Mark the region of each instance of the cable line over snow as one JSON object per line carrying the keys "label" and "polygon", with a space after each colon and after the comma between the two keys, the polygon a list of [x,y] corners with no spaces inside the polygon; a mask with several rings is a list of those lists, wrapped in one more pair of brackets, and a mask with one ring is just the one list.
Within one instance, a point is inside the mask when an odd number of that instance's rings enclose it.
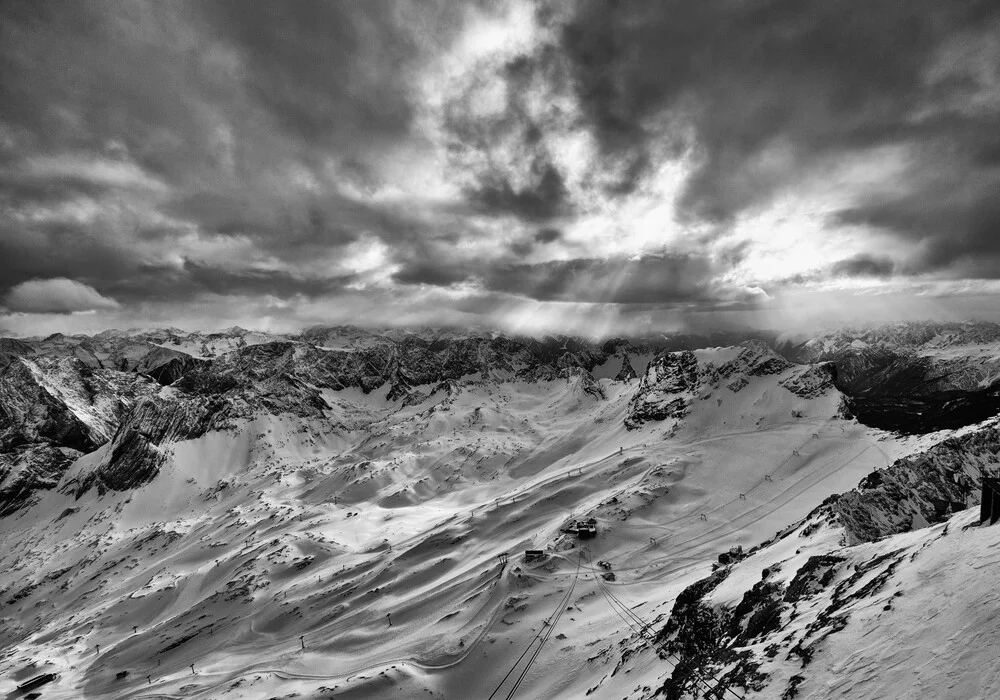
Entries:
{"label": "cable line over snow", "polygon": [[541,650],[553,632],[566,609],[567,604],[571,598],[577,582],[582,560],[582,553],[577,565],[576,574],[572,579],[566,594],[560,599],[558,606],[551,616],[543,622],[542,627],[498,684],[487,700],[491,700],[495,697],[499,697],[498,693],[530,651],[531,655],[505,697],[506,700],[512,699]]}

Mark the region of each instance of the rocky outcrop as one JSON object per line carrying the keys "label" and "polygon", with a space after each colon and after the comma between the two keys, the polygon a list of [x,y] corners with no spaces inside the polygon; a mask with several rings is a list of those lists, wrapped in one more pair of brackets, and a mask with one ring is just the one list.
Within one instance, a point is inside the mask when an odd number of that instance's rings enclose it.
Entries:
{"label": "rocky outcrop", "polygon": [[942,521],[955,512],[980,503],[981,487],[980,469],[996,472],[1000,463],[1000,432],[995,426],[973,433],[945,440],[920,454],[898,460],[888,468],[874,472],[863,480],[855,490],[831,498],[823,507],[829,509],[845,527],[851,541],[869,541]]}
{"label": "rocky outcrop", "polygon": [[826,395],[830,390],[834,389],[834,379],[835,373],[833,365],[828,362],[815,365],[811,365],[804,368],[779,382],[779,385],[799,397],[811,399]]}
{"label": "rocky outcrop", "polygon": [[7,362],[14,357],[21,356],[30,356],[35,354],[33,347],[29,344],[15,338],[4,337],[0,337],[0,361],[2,361],[3,356],[7,356]]}
{"label": "rocky outcrop", "polygon": [[656,694],[677,699],[689,695],[696,697],[706,690],[706,696],[722,697],[736,686],[745,690],[760,690],[766,677],[758,671],[760,664],[751,653],[738,648],[752,642],[755,638],[772,630],[780,621],[780,588],[764,580],[754,586],[734,610],[708,603],[707,598],[730,574],[732,567],[722,567],[707,578],[693,584],[679,594],[668,619],[656,636],[655,641],[663,653],[672,657],[673,672]]}
{"label": "rocky outcrop", "polygon": [[720,367],[720,374],[726,377],[738,372],[757,377],[779,374],[793,366],[790,362],[776,354],[770,347],[758,340],[751,340],[742,344],[743,348],[737,357]]}
{"label": "rocky outcrop", "polygon": [[600,384],[589,371],[578,367],[564,369],[560,372],[560,376],[572,381],[575,380],[580,390],[586,395],[601,401],[606,400],[607,396]]}
{"label": "rocky outcrop", "polygon": [[141,370],[141,371],[159,384],[165,386],[172,384],[197,368],[205,364],[204,360],[198,359],[184,353],[173,353],[165,350],[163,354],[157,353],[156,357],[148,357]]}
{"label": "rocky outcrop", "polygon": [[622,354],[622,361],[621,368],[617,375],[615,376],[614,381],[619,382],[629,382],[638,378],[638,376],[630,361],[627,353]]}
{"label": "rocky outcrop", "polygon": [[23,358],[15,358],[0,370],[0,450],[36,443],[41,443],[70,448],[82,452],[89,452],[104,442],[106,438],[74,412],[69,405],[51,392],[45,385],[42,371],[33,361]]}
{"label": "rocky outcrop", "polygon": [[39,492],[56,487],[72,460],[108,442],[118,431],[120,422],[132,404],[160,387],[139,375],[92,367],[77,357],[57,356],[32,356],[11,358],[0,372],[0,514],[7,514],[31,504]]}
{"label": "rocky outcrop", "polygon": [[662,354],[649,363],[636,392],[630,401],[626,412],[625,425],[630,430],[638,428],[650,421],[660,421],[670,418],[681,418],[686,415],[692,394],[697,388],[699,384],[698,362],[694,354],[689,351]]}
{"label": "rocky outcrop", "polygon": [[163,452],[144,435],[134,430],[124,430],[114,442],[110,458],[85,475],[74,490],[77,499],[95,486],[101,496],[108,491],[123,491],[143,486],[151,482],[157,475],[166,458]]}
{"label": "rocky outcrop", "polygon": [[212,429],[223,426],[226,420],[240,412],[233,402],[217,396],[199,396],[191,398],[164,399],[149,397],[139,402],[123,421],[112,441],[110,456],[66,486],[66,490],[79,497],[94,487],[102,494],[108,491],[122,491],[140,487],[153,481],[167,458],[161,446],[167,443],[200,437]]}
{"label": "rocky outcrop", "polygon": [[733,358],[718,365],[708,362],[700,365],[694,352],[686,351],[665,353],[655,358],[648,366],[626,412],[625,425],[630,430],[638,428],[648,422],[671,419],[680,420],[686,415],[696,392],[704,386],[716,389],[722,386],[735,393],[749,385],[751,378],[782,374],[794,365],[779,356],[760,340],[752,340],[741,344],[739,353]]}
{"label": "rocky outcrop", "polygon": [[0,517],[6,516],[31,505],[37,498],[39,493],[56,487],[70,465],[81,453],[73,449],[44,444],[18,448],[0,453]]}

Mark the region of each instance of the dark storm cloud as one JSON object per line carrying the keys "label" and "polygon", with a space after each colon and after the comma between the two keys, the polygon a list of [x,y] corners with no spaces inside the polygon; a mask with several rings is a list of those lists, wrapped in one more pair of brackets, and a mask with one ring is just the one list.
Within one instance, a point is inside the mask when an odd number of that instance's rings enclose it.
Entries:
{"label": "dark storm cloud", "polygon": [[[251,100],[276,118],[283,128],[298,137],[306,147],[336,145],[342,154],[347,149],[365,157],[365,149],[406,134],[414,112],[409,97],[408,62],[421,51],[414,33],[400,22],[406,5],[380,0],[361,3],[294,0],[290,2],[247,2],[235,1],[199,3],[197,9],[215,37],[232,46],[246,62],[246,82]],[[442,33],[456,28],[442,8],[429,4],[423,9],[426,22]]]}
{"label": "dark storm cloud", "polygon": [[0,293],[18,284],[32,279],[63,278],[77,279],[93,286],[95,281],[107,279],[114,280],[130,274],[135,270],[134,256],[128,251],[109,240],[103,231],[91,231],[86,228],[69,223],[35,224],[29,227],[19,226],[0,220]]}
{"label": "dark storm cloud", "polygon": [[[563,31],[563,47],[571,58],[579,97],[599,140],[609,154],[624,154],[635,163],[643,162],[655,137],[647,125],[666,110],[689,116],[704,161],[688,182],[681,204],[688,214],[723,221],[789,182],[818,156],[909,138],[911,113],[935,97],[926,90],[924,72],[942,43],[960,31],[977,27],[1000,12],[995,2],[875,2],[777,0],[766,2],[585,2]],[[789,161],[775,166],[766,158],[769,147],[787,148]]]}
{"label": "dark storm cloud", "polygon": [[393,277],[397,282],[447,287],[462,281],[476,281],[486,292],[498,292],[543,301],[575,301],[617,304],[671,304],[696,301],[712,301],[732,296],[732,292],[720,288],[711,281],[714,274],[712,263],[706,258],[693,255],[672,255],[668,256],[652,256],[640,259],[580,259],[539,263],[484,263],[470,262],[463,265],[446,258],[425,259],[406,263]]}
{"label": "dark storm cloud", "polygon": [[[543,30],[460,67],[450,52],[473,12],[446,2],[93,2],[86,0],[9,1],[0,4],[0,295],[35,280],[49,285],[20,288],[55,296],[33,308],[68,308],[76,281],[108,303],[187,302],[201,294],[316,298],[366,286],[347,257],[365,254],[402,265],[390,279],[404,295],[409,285],[451,287],[468,280],[491,295],[618,304],[707,304],[744,295],[718,280],[754,257],[756,241],[712,245],[711,256],[666,254],[659,257],[598,259],[608,248],[587,249],[588,226],[575,227],[575,215],[614,216],[617,199],[649,197],[658,167],[691,149],[693,169],[677,202],[681,223],[715,224],[698,230],[725,232],[736,217],[841,158],[892,145],[905,155],[901,174],[829,218],[829,226],[879,229],[910,244],[911,257],[854,256],[814,274],[881,277],[891,275],[1000,276],[1000,89],[990,68],[999,62],[1000,5],[987,1],[730,0],[537,3],[533,7]],[[493,254],[469,260],[484,238],[503,231]],[[453,186],[414,195],[425,172]],[[573,250],[586,250],[584,259],[532,262]],[[504,3],[482,3],[480,12],[504,16]],[[418,103],[430,85],[434,104]]]}
{"label": "dark storm cloud", "polygon": [[893,260],[888,257],[859,254],[840,261],[832,265],[831,274],[838,277],[875,277],[884,278],[889,277],[893,274],[895,267]]}
{"label": "dark storm cloud", "polygon": [[[275,156],[306,157],[317,148],[335,145],[339,155],[361,169],[370,152],[409,135],[412,111],[406,73],[420,53],[410,4],[376,1],[361,3],[312,1],[245,3],[240,2],[106,3],[49,0],[4,3],[3,40],[4,72],[0,87],[5,123],[21,128],[26,145],[104,149],[110,139],[118,140],[148,168],[176,180],[210,172],[231,155],[237,172],[251,175]],[[420,14],[423,29],[442,41],[457,30],[461,15],[423,2]],[[232,153],[227,153],[218,130],[220,119],[238,131]],[[286,152],[298,145],[300,153]]]}
{"label": "dark storm cloud", "polygon": [[532,264],[514,264],[496,267],[484,273],[484,285],[488,290],[504,292],[543,301],[577,301],[618,304],[665,304],[715,299],[718,291],[711,287],[712,268],[708,259],[685,255],[676,255],[629,260],[614,259],[610,260],[583,259]]}
{"label": "dark storm cloud", "polygon": [[[341,288],[343,277],[331,270],[329,283],[280,272],[258,272],[249,258],[268,255],[289,265],[328,258],[363,233],[397,243],[421,235],[428,227],[416,212],[341,194],[342,185],[362,191],[378,185],[377,160],[412,135],[412,74],[436,43],[446,43],[460,27],[464,14],[441,4],[394,2],[146,2],[108,3],[49,0],[2,3],[0,24],[0,292],[31,279],[70,278],[130,301],[188,299],[199,291],[224,294],[314,295]],[[187,250],[193,235],[198,245],[223,236],[250,240],[259,255],[226,261],[225,270]],[[180,269],[149,260],[166,252],[186,260]]]}
{"label": "dark storm cloud", "polygon": [[573,300],[614,303],[670,303],[707,297],[707,283],[710,272],[707,261],[681,256],[668,258],[653,258],[636,261],[607,261],[586,259],[530,265],[517,265],[495,271],[488,281],[490,288],[517,293],[539,300]]}
{"label": "dark storm cloud", "polygon": [[286,195],[233,191],[222,192],[196,192],[179,198],[163,209],[182,220],[196,222],[206,230],[226,235],[244,235],[255,239],[262,248],[288,254],[303,246],[316,245],[329,247],[351,242],[356,239],[361,231],[376,229],[390,239],[405,237],[405,230],[414,224],[390,211],[374,207],[333,194],[328,195],[292,193]]}
{"label": "dark storm cloud", "polygon": [[474,207],[486,213],[497,214],[511,214],[520,218],[532,221],[549,219],[564,211],[566,190],[562,175],[553,165],[540,158],[531,166],[530,177],[531,185],[524,189],[516,189],[506,177],[494,175],[484,176],[476,188],[468,190],[468,194]]}
{"label": "dark storm cloud", "polygon": [[462,271],[458,265],[453,262],[445,261],[422,260],[407,263],[391,276],[395,281],[401,284],[423,284],[442,287],[448,287],[467,278],[468,273]]}
{"label": "dark storm cloud", "polygon": [[949,276],[1000,277],[1000,202],[995,195],[1000,189],[1000,173],[996,170],[976,170],[969,167],[963,172],[953,172],[939,161],[937,170],[928,162],[927,171],[934,174],[928,179],[911,183],[906,194],[894,197],[880,197],[836,214],[837,223],[879,228],[892,233],[912,243],[913,255],[902,271],[906,273],[941,273]]}
{"label": "dark storm cloud", "polygon": [[315,278],[300,276],[288,271],[246,268],[232,269],[191,261],[185,261],[178,267],[168,267],[148,264],[139,266],[136,275],[100,284],[102,293],[124,303],[136,303],[155,299],[160,302],[189,303],[206,294],[223,296],[236,295],[254,297],[268,296],[283,300],[298,297],[312,298],[342,291],[354,278],[350,275]]}
{"label": "dark storm cloud", "polygon": [[534,241],[537,243],[546,244],[559,240],[562,236],[562,232],[560,230],[551,228],[544,228],[537,231],[534,237]]}
{"label": "dark storm cloud", "polygon": [[[545,135],[562,129],[560,111],[552,105],[540,111],[531,98],[564,88],[565,76],[561,74],[561,63],[550,49],[531,56],[522,56],[500,66],[483,65],[464,88],[448,98],[444,125],[449,136],[449,153],[452,165],[465,180],[465,189],[472,205],[483,212],[500,215],[510,215],[530,221],[544,221],[568,212],[567,191],[564,179],[545,140]],[[485,109],[484,103],[500,102]]]}
{"label": "dark storm cloud", "polygon": [[[1000,147],[1000,85],[988,78],[1000,57],[990,38],[1000,33],[1000,5],[994,2],[849,2],[778,0],[771,2],[589,2],[563,27],[563,47],[570,59],[584,111],[606,153],[639,164],[647,160],[658,134],[649,131],[663,112],[688,117],[702,162],[688,180],[680,202],[682,216],[726,222],[748,207],[767,201],[772,194],[829,158],[886,145],[906,146],[913,160],[910,172],[890,196],[876,197],[842,213],[839,222],[880,227],[919,245],[919,253],[906,270],[1000,276],[1000,208],[996,204]],[[971,65],[950,66],[953,51]],[[942,172],[931,182],[914,174],[929,171]]]}

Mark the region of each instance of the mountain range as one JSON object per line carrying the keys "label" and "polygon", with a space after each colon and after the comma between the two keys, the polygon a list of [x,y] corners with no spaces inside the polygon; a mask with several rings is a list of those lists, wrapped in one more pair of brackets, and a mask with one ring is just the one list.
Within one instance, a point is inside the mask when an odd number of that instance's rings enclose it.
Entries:
{"label": "mountain range", "polygon": [[[803,336],[788,334],[651,335],[630,338],[520,337],[487,330],[319,327],[284,336],[236,328],[210,333],[164,329],[0,339],[0,649],[0,693],[44,672],[56,675],[41,697],[488,697],[489,691],[548,698],[907,696],[970,697],[1000,687],[985,669],[991,644],[975,628],[995,629],[991,616],[968,611],[997,609],[988,577],[998,530],[976,527],[982,472],[995,471],[1000,451],[1000,325],[914,323]],[[936,658],[921,625],[948,640]],[[581,540],[574,524],[591,519],[599,535]]]}

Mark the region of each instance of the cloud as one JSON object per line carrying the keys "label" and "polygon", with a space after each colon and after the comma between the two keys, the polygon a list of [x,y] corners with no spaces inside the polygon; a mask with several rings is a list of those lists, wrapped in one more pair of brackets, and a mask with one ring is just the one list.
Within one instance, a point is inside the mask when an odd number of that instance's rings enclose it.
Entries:
{"label": "cloud", "polygon": [[867,277],[886,278],[892,275],[895,268],[895,264],[892,259],[884,256],[876,256],[864,254],[859,254],[835,263],[831,269],[831,274],[836,277]]}
{"label": "cloud", "polygon": [[393,280],[401,284],[425,284],[435,286],[446,287],[466,279],[468,275],[455,264],[446,262],[433,262],[429,260],[424,260],[406,264],[392,275]]}
{"label": "cloud", "polygon": [[484,60],[473,66],[446,97],[443,125],[447,140],[450,165],[473,206],[484,212],[517,217],[533,221],[544,221],[568,212],[570,204],[565,174],[553,149],[553,138],[568,131],[570,117],[558,102],[551,101],[552,93],[564,89],[565,76],[559,73],[564,67],[554,55],[543,50],[537,53],[517,55],[506,61]]}
{"label": "cloud", "polygon": [[532,264],[519,263],[496,266],[482,273],[483,286],[489,290],[507,293],[542,301],[563,301],[623,305],[671,305],[695,303],[711,304],[759,298],[756,291],[725,284],[718,280],[715,264],[707,257],[690,254],[646,256],[639,259],[580,259]]}
{"label": "cloud", "polygon": [[608,259],[588,258],[532,263],[503,260],[460,260],[444,257],[408,261],[392,276],[395,281],[404,284],[419,284],[449,288],[460,282],[488,293],[497,293],[546,302],[550,301],[618,305],[672,305],[699,302],[711,304],[757,299],[761,295],[756,291],[718,282],[716,265],[707,257],[690,254],[653,255],[637,259],[614,258]]}
{"label": "cloud", "polygon": [[[668,115],[693,125],[702,162],[690,178],[680,205],[688,215],[726,221],[742,210],[769,197],[829,154],[915,138],[915,116],[941,98],[927,83],[926,72],[948,40],[998,17],[997,7],[973,1],[943,4],[931,2],[857,4],[848,2],[779,0],[744,3],[633,2],[627,3],[585,2],[564,26],[562,47],[571,59],[578,97],[603,149],[639,164],[645,161]],[[964,123],[940,126],[961,139]]]}
{"label": "cloud", "polygon": [[103,296],[92,287],[67,278],[54,278],[41,280],[30,280],[17,285],[10,290],[4,298],[4,304],[9,311],[27,313],[65,313],[117,309],[120,305],[114,300]]}
{"label": "cloud", "polygon": [[562,236],[562,232],[560,230],[551,228],[544,228],[537,231],[534,237],[534,241],[537,243],[546,244],[559,240]]}
{"label": "cloud", "polygon": [[913,177],[902,183],[903,194],[875,195],[835,214],[836,223],[884,230],[910,243],[913,251],[905,269],[911,274],[939,273],[949,276],[986,277],[1000,277],[1000,204],[994,194],[1000,186],[1000,174],[993,170],[978,170],[960,159],[956,163],[940,158],[936,161],[928,154],[925,164],[927,175]]}
{"label": "cloud", "polygon": [[193,314],[210,302],[214,319],[236,304],[304,319],[371,314],[376,302],[411,319],[444,318],[470,323],[532,312],[600,314],[609,324],[633,312],[676,325],[676,314],[765,308],[780,295],[903,285],[916,294],[928,279],[964,283],[1000,278],[1000,169],[1000,5],[972,0],[854,3],[841,0],[550,2],[512,0],[456,6],[443,0],[267,3],[134,1],[115,8],[98,3],[5,3],[0,6],[0,90],[0,293],[20,305],[35,303],[19,295],[41,280],[86,285],[74,302],[124,320]]}

